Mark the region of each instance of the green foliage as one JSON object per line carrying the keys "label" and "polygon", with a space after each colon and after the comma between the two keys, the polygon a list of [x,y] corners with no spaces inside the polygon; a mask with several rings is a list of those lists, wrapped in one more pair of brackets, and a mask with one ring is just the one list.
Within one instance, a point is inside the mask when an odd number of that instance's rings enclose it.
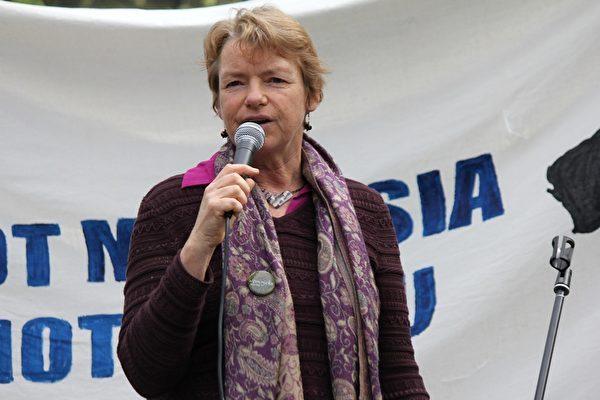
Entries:
{"label": "green foliage", "polygon": [[[42,0],[20,0],[17,2],[25,4],[38,5],[45,5],[44,1]],[[12,0],[8,0],[10,1]]]}
{"label": "green foliage", "polygon": [[233,3],[246,0],[7,0],[10,1],[27,4],[52,6],[63,7],[106,8],[130,8],[153,9],[169,9],[192,8],[212,6],[216,5]]}

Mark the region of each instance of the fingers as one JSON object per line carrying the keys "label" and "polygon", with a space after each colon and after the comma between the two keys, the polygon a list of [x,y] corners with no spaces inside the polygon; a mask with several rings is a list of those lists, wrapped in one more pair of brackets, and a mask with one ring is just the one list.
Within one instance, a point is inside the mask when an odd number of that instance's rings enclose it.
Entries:
{"label": "fingers", "polygon": [[259,171],[258,169],[246,165],[236,164],[227,164],[217,176],[213,182],[207,188],[209,191],[223,187],[233,185],[238,185],[248,196],[254,185],[254,181],[250,178],[246,178],[244,177],[258,175]]}
{"label": "fingers", "polygon": [[[224,187],[218,189],[214,192],[214,196],[221,199],[230,198],[237,200],[240,204],[244,205],[247,203],[248,195],[239,185],[232,185]],[[248,185],[244,180],[244,185],[248,186]]]}
{"label": "fingers", "polygon": [[197,246],[201,243],[215,247],[223,241],[225,231],[223,221],[227,213],[231,212],[236,216],[241,213],[248,200],[251,191],[256,184],[252,178],[259,174],[259,170],[250,166],[236,164],[238,165],[227,165],[205,189],[195,224],[189,239],[191,246]]}
{"label": "fingers", "polygon": [[243,176],[248,176],[252,177],[259,174],[259,169],[243,164],[227,164],[218,175],[224,175],[232,173],[236,173]]}
{"label": "fingers", "polygon": [[240,201],[235,198],[214,198],[209,201],[208,208],[221,217],[227,213],[231,211],[236,215],[240,213],[243,209],[243,205]]}
{"label": "fingers", "polygon": [[248,165],[234,164],[228,164],[207,187],[204,194],[206,211],[213,215],[223,216],[226,212],[231,211],[235,214],[239,213],[247,203],[251,191],[255,185],[255,181],[247,176],[258,176],[259,170]]}
{"label": "fingers", "polygon": [[253,179],[249,178],[246,178],[246,182],[248,185],[250,189],[250,191],[253,189],[256,183]]}
{"label": "fingers", "polygon": [[219,188],[230,186],[237,186],[241,188],[246,195],[250,194],[251,188],[247,181],[243,177],[236,173],[231,173],[220,177],[218,182],[216,182],[216,186]]}

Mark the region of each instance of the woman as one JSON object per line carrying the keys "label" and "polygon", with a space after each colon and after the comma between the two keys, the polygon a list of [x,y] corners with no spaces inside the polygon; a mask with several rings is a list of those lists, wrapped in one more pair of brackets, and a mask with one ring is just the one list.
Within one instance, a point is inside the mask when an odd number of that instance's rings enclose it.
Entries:
{"label": "woman", "polygon": [[[221,257],[225,215],[230,210],[236,215],[231,238],[225,320],[225,390],[227,399],[393,399],[429,399],[413,356],[398,248],[387,208],[378,194],[362,184],[343,178],[329,155],[303,132],[310,129],[308,115],[321,103],[324,71],[308,34],[298,22],[273,7],[240,10],[234,19],[215,23],[205,41],[205,56],[214,109],[223,121],[228,141],[213,157],[184,174],[173,177],[155,186],[142,201],[132,237],[125,290],[125,307],[118,351],[123,368],[134,388],[146,398],[217,399],[217,318]],[[230,164],[234,153],[233,134],[241,123],[250,121],[260,124],[266,133],[265,145],[254,155],[254,167]],[[260,295],[249,282],[258,270],[273,278],[272,293]],[[281,205],[272,201],[287,190],[296,195]]]}

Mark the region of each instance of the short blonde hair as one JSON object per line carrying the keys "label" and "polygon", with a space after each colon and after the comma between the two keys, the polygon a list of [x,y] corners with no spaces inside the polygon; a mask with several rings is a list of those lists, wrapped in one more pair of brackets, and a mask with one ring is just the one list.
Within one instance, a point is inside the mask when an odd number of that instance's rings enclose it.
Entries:
{"label": "short blonde hair", "polygon": [[231,39],[238,40],[243,49],[251,52],[257,50],[267,50],[272,51],[285,58],[294,60],[300,68],[306,92],[307,99],[315,99],[319,104],[323,97],[324,75],[327,71],[318,56],[314,45],[310,37],[302,25],[295,19],[272,6],[263,6],[250,9],[240,9],[232,19],[219,21],[213,25],[204,41],[205,63],[208,75],[208,83],[213,95],[213,108],[216,112],[219,99],[219,71],[220,55],[227,41]]}

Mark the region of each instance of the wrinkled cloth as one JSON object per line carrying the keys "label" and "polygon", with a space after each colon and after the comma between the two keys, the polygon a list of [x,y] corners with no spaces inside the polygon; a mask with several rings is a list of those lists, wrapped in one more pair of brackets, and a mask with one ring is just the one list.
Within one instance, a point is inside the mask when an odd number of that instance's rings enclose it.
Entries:
{"label": "wrinkled cloth", "polygon": [[[236,217],[230,240],[230,253],[225,310],[225,382],[227,399],[254,398],[303,399],[303,392],[300,371],[293,301],[285,273],[275,227],[262,192],[258,189],[252,191],[245,209]],[[334,399],[380,399],[378,335],[379,301],[377,290],[357,217],[344,179],[329,155],[316,142],[305,135],[302,149],[304,177],[312,187],[316,214],[316,225],[319,244],[318,253],[319,287],[325,325]],[[267,296],[257,296],[250,292],[247,286],[248,277],[257,270],[267,270],[275,277],[275,290]],[[216,174],[233,159],[234,146],[228,141],[221,149],[214,160]]]}
{"label": "wrinkled cloth", "polygon": [[[183,174],[178,174],[160,182],[147,193],[141,203],[132,234],[124,293],[124,310],[117,351],[122,368],[133,388],[144,398],[171,400],[218,400],[217,371],[217,325],[221,279],[221,245],[214,251],[204,280],[199,280],[187,273],[180,260],[179,253],[194,227],[206,185],[182,188]],[[378,289],[380,305],[379,319],[380,382],[384,400],[429,400],[416,360],[411,340],[409,314],[397,238],[388,208],[379,193],[356,181],[345,179],[361,228]],[[333,399],[326,333],[320,297],[317,260],[318,244],[314,204],[311,200],[293,213],[274,219],[283,260],[294,304],[304,399]]]}
{"label": "wrinkled cloth", "polygon": [[[209,159],[202,161],[194,167],[187,170],[187,171],[183,176],[181,188],[185,188],[200,185],[206,185],[212,182],[216,178],[214,163],[216,158],[219,153],[217,152],[210,157]],[[291,200],[286,210],[286,214],[291,213],[298,209],[310,200],[312,190],[309,185],[305,185]]]}

